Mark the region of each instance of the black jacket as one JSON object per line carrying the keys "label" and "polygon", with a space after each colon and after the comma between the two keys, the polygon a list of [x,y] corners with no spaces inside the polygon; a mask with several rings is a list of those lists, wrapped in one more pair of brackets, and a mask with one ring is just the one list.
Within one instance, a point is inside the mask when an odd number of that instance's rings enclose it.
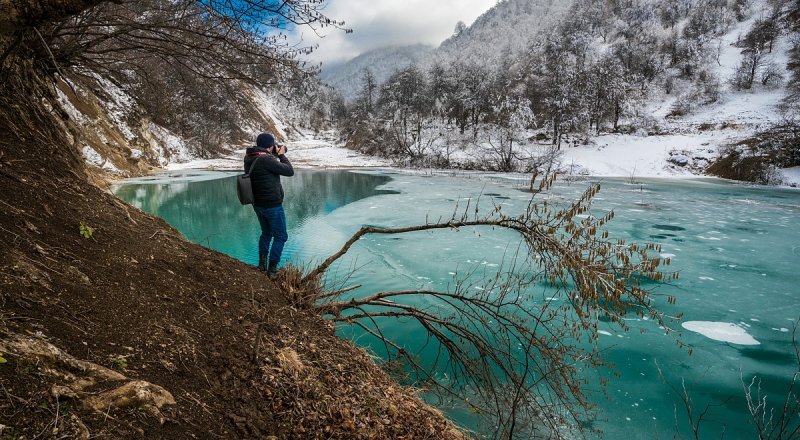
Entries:
{"label": "black jacket", "polygon": [[[253,147],[246,150],[246,155],[244,159],[244,171],[249,172],[255,200],[254,206],[264,208],[273,208],[281,205],[284,198],[284,192],[280,180],[281,175],[289,177],[294,175],[294,170],[288,158],[284,155],[277,157],[262,148]],[[250,168],[258,156],[260,158],[251,171]]]}

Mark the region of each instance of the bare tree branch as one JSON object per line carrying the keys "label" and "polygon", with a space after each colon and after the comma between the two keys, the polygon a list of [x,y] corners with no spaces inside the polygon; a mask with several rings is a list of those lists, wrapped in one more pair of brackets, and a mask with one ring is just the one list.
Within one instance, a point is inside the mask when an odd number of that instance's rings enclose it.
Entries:
{"label": "bare tree branch", "polygon": [[[317,288],[318,295],[301,306],[312,308],[337,323],[356,326],[383,344],[388,356],[403,360],[408,381],[459,401],[490,419],[495,438],[512,438],[520,434],[564,436],[559,427],[576,425],[591,406],[582,390],[581,369],[605,365],[600,352],[596,347],[598,321],[602,318],[627,331],[624,316],[630,313],[651,317],[669,333],[666,317],[652,306],[652,293],[641,285],[646,280],[661,282],[678,276],[659,270],[670,262],[658,256],[658,245],[638,245],[610,239],[603,226],[613,218],[613,212],[596,217],[590,214],[591,200],[601,188],[593,184],[575,201],[562,207],[532,198],[522,214],[508,215],[497,205],[484,212],[475,202],[455,211],[450,219],[422,225],[385,228],[372,225],[363,226],[336,252],[301,278],[300,286],[319,286],[325,272],[367,234],[398,234],[479,227],[514,231],[521,239],[515,255],[494,274],[483,274],[480,287],[469,282],[479,276],[473,273],[458,279],[449,290],[419,289],[376,292],[364,295],[331,294]],[[402,346],[381,331],[387,320],[396,320],[421,329],[429,339],[412,348]],[[539,192],[551,189],[555,176],[540,181]]]}

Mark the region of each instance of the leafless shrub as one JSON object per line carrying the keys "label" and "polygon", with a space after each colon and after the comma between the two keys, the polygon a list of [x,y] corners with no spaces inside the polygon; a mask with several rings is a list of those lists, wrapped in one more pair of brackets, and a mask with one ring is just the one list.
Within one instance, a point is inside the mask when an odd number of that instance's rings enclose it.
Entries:
{"label": "leafless shrub", "polygon": [[778,66],[774,61],[769,61],[763,68],[760,73],[760,80],[762,85],[770,89],[774,89],[780,86],[784,78],[780,68]]}

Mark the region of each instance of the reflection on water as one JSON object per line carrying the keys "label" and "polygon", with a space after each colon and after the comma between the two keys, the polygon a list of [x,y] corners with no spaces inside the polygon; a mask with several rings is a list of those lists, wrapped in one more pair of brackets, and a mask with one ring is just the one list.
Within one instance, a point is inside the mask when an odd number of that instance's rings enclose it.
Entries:
{"label": "reflection on water", "polygon": [[[133,184],[123,184],[113,189],[116,195],[134,206],[164,219],[191,240],[252,264],[257,262],[256,242],[260,229],[252,208],[240,204],[235,192],[235,175],[218,173],[214,176],[203,174],[173,176],[171,181],[155,177],[135,180]],[[341,171],[320,171],[298,170],[292,178],[282,178],[285,195],[284,205],[286,213],[290,239],[285,249],[284,260],[292,259],[298,251],[296,232],[309,223],[330,213],[339,207],[373,195],[394,193],[375,189],[390,180],[388,176]]]}

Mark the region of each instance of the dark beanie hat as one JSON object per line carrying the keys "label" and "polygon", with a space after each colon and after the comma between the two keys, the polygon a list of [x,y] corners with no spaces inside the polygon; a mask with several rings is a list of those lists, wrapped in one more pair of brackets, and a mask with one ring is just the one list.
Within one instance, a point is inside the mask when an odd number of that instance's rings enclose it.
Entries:
{"label": "dark beanie hat", "polygon": [[273,135],[268,133],[262,133],[257,136],[256,142],[256,146],[262,148],[269,148],[275,145],[275,139]]}

